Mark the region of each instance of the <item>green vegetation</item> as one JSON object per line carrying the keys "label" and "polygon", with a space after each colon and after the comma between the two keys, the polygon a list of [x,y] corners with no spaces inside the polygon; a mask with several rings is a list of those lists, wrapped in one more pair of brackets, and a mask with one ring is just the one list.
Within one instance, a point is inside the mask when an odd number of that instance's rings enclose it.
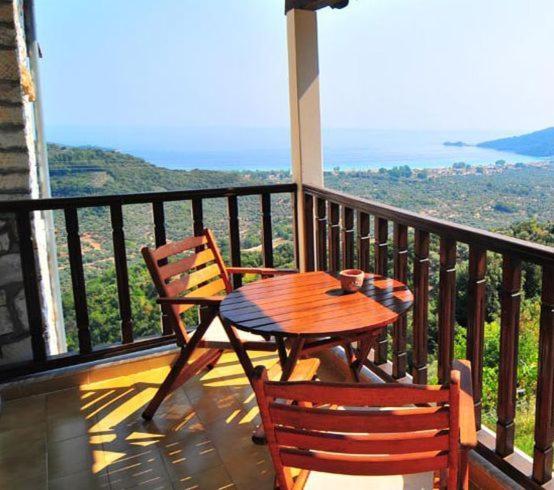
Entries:
{"label": "green vegetation", "polygon": [[542,130],[519,136],[504,138],[480,143],[476,146],[480,147],[516,153],[526,155],[540,157],[546,157],[554,155],[554,127],[550,127]]}
{"label": "green vegetation", "polygon": [[[344,172],[337,168],[324,176],[328,187],[418,212],[501,232],[530,241],[554,245],[554,173],[551,168],[506,168],[493,175],[478,174],[433,176],[426,170],[414,172],[406,165],[387,170]],[[91,148],[75,148],[49,145],[53,193],[57,196],[109,194],[247,185],[288,181],[287,172],[255,172],[175,171],[158,168],[140,159],[114,151]],[[81,209],[79,213],[92,338],[95,346],[120,341],[120,323],[113,258],[109,209]],[[537,367],[540,272],[538,267],[525,263],[524,267],[518,374],[519,391],[518,399],[517,444],[528,453],[532,450],[534,406]],[[156,295],[139,253],[140,247],[154,244],[151,210],[148,205],[125,205],[124,222],[128,259],[135,338],[158,334],[161,328],[159,310],[155,302]],[[483,420],[494,430],[499,357],[501,257],[491,253],[488,260],[484,371]],[[291,267],[294,262],[292,235],[293,226],[290,195],[272,196],[272,215],[276,267]],[[261,265],[260,229],[261,217],[258,197],[240,197],[239,201],[240,213],[240,231],[243,265]],[[69,348],[74,351],[78,346],[63,216],[56,211],[55,216],[66,327]],[[458,248],[456,321],[456,355],[464,358],[467,318],[468,248],[462,244]],[[429,337],[430,373],[436,372],[438,279],[438,240],[434,237],[431,246]],[[204,224],[213,228],[226,259],[229,252],[226,203],[224,199],[210,199],[204,201]],[[166,226],[169,239],[176,239],[192,232],[190,203],[175,202],[166,204]],[[190,310],[185,321],[192,326],[196,320],[196,312]]]}
{"label": "green vegetation", "polygon": [[[422,170],[412,173],[409,167],[396,167],[389,170],[382,168],[377,172],[368,170],[332,173],[325,173],[325,185],[336,190],[428,215],[485,229],[504,229],[515,223],[533,218],[543,222],[554,221],[554,165],[547,167],[506,168],[491,174],[483,174],[483,167],[476,167],[476,173],[458,175],[454,172],[438,175],[432,170]],[[495,209],[498,203],[504,204],[507,208]]]}

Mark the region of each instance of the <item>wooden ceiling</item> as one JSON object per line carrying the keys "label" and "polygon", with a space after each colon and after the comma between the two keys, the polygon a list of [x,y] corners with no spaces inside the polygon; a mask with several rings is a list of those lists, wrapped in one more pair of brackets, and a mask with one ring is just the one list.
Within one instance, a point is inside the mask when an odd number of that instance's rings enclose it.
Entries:
{"label": "wooden ceiling", "polygon": [[350,0],[285,0],[285,13],[292,9],[310,10],[314,11],[325,7],[338,8],[343,8],[347,6]]}

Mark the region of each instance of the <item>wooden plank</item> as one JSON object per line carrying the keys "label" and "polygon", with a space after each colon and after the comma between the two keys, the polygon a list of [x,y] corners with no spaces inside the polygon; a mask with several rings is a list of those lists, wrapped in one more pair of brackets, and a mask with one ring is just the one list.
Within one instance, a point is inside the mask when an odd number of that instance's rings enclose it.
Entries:
{"label": "wooden plank", "polygon": [[454,343],[455,309],[456,277],[456,242],[449,238],[441,237],[440,242],[440,265],[438,319],[438,337],[439,341],[438,350],[438,373],[439,383],[445,383],[449,380],[453,357]]}
{"label": "wooden plank", "polygon": [[159,268],[159,275],[162,280],[167,280],[171,278],[185,273],[194,268],[204,265],[209,262],[215,260],[214,252],[210,249],[206,249],[175,262],[172,262]]}
{"label": "wooden plank", "polygon": [[324,199],[318,198],[316,206],[316,241],[317,263],[317,269],[323,271],[327,271],[327,204]]}
{"label": "wooden plank", "polygon": [[220,270],[218,264],[215,263],[189,274],[182,278],[169,283],[166,288],[168,296],[177,296],[205,282],[207,282],[214,278],[221,276]]}
{"label": "wooden plank", "polygon": [[439,385],[418,386],[420,385],[390,383],[385,385],[377,384],[351,384],[327,382],[324,383],[305,381],[303,382],[290,383],[272,382],[266,384],[266,394],[271,397],[279,399],[309,402],[320,405],[356,406],[361,407],[367,406],[376,407],[398,407],[409,405],[439,403],[447,403],[449,399],[449,390]]}
{"label": "wooden plank", "polygon": [[121,323],[122,343],[133,343],[133,326],[130,296],[125,240],[123,225],[123,219],[122,206],[119,204],[111,204],[110,209],[114,255],[114,259],[117,283],[119,308]]}
{"label": "wooden plank", "polygon": [[40,305],[41,305],[38,276],[36,268],[37,260],[34,246],[32,238],[33,234],[31,222],[31,212],[21,211],[16,214],[16,219],[22,272],[25,295],[25,301],[31,339],[31,344],[33,355],[33,360],[37,363],[42,363],[46,361],[47,357],[46,344],[44,335],[45,331]]}
{"label": "wooden plank", "polygon": [[305,270],[309,272],[315,270],[314,231],[314,199],[312,195],[305,193],[303,195],[304,234]]}
{"label": "wooden plank", "polygon": [[[407,361],[406,343],[407,325],[407,318],[403,314],[395,323],[393,327],[392,358],[393,364],[393,378],[398,379],[406,377]],[[408,230],[407,226],[395,223],[393,231],[393,242],[394,278],[403,283],[407,283],[408,269]]]}
{"label": "wooden plank", "polygon": [[343,263],[344,269],[354,268],[354,244],[355,246],[354,235],[355,231],[354,226],[354,212],[352,208],[344,207],[342,209],[342,241]]}
{"label": "wooden plank", "polygon": [[427,370],[428,352],[428,313],[429,291],[429,233],[416,229],[414,236],[414,297],[413,320],[413,365],[412,374],[414,383],[426,384],[428,376]]}
{"label": "wooden plank", "polygon": [[501,313],[500,356],[498,388],[496,453],[503,457],[512,453],[514,448],[515,426],[514,420],[515,418],[517,391],[517,373],[518,351],[519,324],[521,293],[521,261],[517,258],[510,256],[503,256],[503,274],[501,292]]}
{"label": "wooden plank", "polygon": [[449,410],[443,406],[435,407],[400,409],[385,409],[377,411],[356,409],[332,410],[324,408],[311,408],[274,402],[270,404],[269,411],[274,423],[282,425],[310,430],[333,431],[344,433],[361,433],[365,432],[378,433],[389,433],[447,429],[449,425]]}
{"label": "wooden plank", "polygon": [[[388,248],[388,221],[380,218],[375,218],[375,248],[374,252],[375,268],[375,273],[383,276],[387,276],[388,262],[387,250]],[[387,330],[383,328],[383,332],[377,337],[374,358],[375,363],[376,365],[387,363],[388,349]]]}
{"label": "wooden plank", "polygon": [[380,457],[356,457],[323,453],[312,453],[305,451],[290,449],[281,449],[280,456],[283,464],[290,467],[313,470],[315,471],[357,475],[391,475],[426,472],[446,468],[448,464],[447,455],[442,452],[418,453],[397,457],[393,456]]}
{"label": "wooden plank", "polygon": [[370,228],[370,216],[366,213],[358,211],[357,216],[358,240],[358,266],[362,271],[368,272],[371,270],[370,253],[370,245],[371,241]]}
{"label": "wooden plank", "polygon": [[536,405],[533,464],[533,478],[537,483],[543,484],[551,480],[552,476],[554,431],[553,433],[554,387],[554,267],[542,267],[542,287],[539,344],[537,394]]}
{"label": "wooden plank", "polygon": [[357,435],[330,433],[282,427],[277,427],[275,432],[277,445],[337,453],[358,454],[404,454],[412,452],[445,451],[449,448],[448,431],[431,431],[415,433],[405,433]]}
{"label": "wooden plank", "polygon": [[268,193],[264,193],[260,195],[262,218],[262,254],[264,267],[274,268],[273,245],[272,218],[271,209],[271,195]]}
{"label": "wooden plank", "polygon": [[[241,265],[240,235],[238,213],[238,200],[236,195],[229,195],[227,199],[228,201],[228,223],[230,242],[230,257],[232,266],[240,267]],[[235,274],[232,278],[233,286],[235,289],[242,286],[242,276],[239,274]]]}
{"label": "wooden plank", "polygon": [[467,333],[466,356],[471,365],[473,396],[477,430],[481,429],[482,387],[484,344],[484,328],[486,312],[486,280],[487,254],[485,250],[470,245],[469,254],[469,267],[468,288],[467,315],[468,319],[467,328]]}
{"label": "wooden plank", "polygon": [[329,271],[335,273],[340,271],[341,267],[340,238],[340,210],[339,205],[333,202],[329,202],[327,216],[328,214],[329,228],[328,236],[329,242]]}
{"label": "wooden plank", "polygon": [[197,236],[195,237],[190,237],[180,241],[171,242],[161,246],[152,252],[152,255],[155,260],[160,261],[169,257],[189,250],[195,248],[195,249],[203,245],[207,245],[207,238],[204,236]]}
{"label": "wooden plank", "polygon": [[79,345],[79,352],[85,354],[89,354],[92,350],[86,288],[83,266],[83,261],[79,228],[77,209],[73,207],[64,210],[67,237],[68,253],[71,274],[72,288]]}

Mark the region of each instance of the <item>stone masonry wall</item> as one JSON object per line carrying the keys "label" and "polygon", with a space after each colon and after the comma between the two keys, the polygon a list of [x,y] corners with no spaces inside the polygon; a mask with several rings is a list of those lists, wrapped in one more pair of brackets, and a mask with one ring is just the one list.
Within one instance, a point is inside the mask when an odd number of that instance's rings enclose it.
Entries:
{"label": "stone masonry wall", "polygon": [[[30,166],[31,161],[26,131],[26,122],[28,115],[25,105],[29,103],[29,95],[24,92],[22,77],[27,77],[26,67],[21,61],[21,39],[17,40],[23,33],[21,22],[21,7],[16,0],[0,0],[0,200],[32,197],[32,174]],[[0,215],[0,364],[26,360],[32,356],[23,288],[17,236],[14,216]]]}

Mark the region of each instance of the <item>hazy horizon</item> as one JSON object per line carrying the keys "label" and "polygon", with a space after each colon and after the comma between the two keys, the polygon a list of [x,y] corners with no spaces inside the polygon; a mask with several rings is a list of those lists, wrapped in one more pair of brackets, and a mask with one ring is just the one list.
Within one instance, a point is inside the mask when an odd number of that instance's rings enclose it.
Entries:
{"label": "hazy horizon", "polygon": [[[159,0],[154,9],[148,0],[80,0],[36,0],[38,37],[43,55],[40,66],[46,126],[181,127],[289,127],[286,25],[282,0],[202,0]],[[412,0],[352,0],[345,10],[322,9],[318,15],[322,128],[448,131],[485,130],[523,133],[554,125],[552,114],[554,65],[544,62],[554,41],[554,1],[536,0],[532,4],[524,0],[490,0],[485,3],[475,0],[428,0],[419,3]]]}

